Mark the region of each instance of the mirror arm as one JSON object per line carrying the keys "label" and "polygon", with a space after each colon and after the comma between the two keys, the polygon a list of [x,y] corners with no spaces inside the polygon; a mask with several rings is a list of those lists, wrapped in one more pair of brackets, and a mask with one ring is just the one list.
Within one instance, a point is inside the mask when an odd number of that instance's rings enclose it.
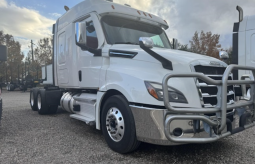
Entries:
{"label": "mirror arm", "polygon": [[173,70],[172,62],[166,59],[160,55],[153,51],[149,48],[144,45],[142,41],[138,42],[140,43],[140,47],[146,52],[152,56],[154,58],[162,63],[163,68],[170,70]]}
{"label": "mirror arm", "polygon": [[102,56],[102,49],[94,49],[87,46],[83,44],[76,42],[77,47],[78,46],[83,50],[89,51],[91,53],[95,55],[93,56]]}
{"label": "mirror arm", "polygon": [[102,49],[95,49],[87,47],[87,49],[89,52],[94,54],[94,56],[102,56]]}

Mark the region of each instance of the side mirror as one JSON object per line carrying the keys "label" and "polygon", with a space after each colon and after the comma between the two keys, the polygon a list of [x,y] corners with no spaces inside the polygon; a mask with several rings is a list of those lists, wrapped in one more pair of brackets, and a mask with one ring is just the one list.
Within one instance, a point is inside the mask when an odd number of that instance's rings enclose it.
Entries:
{"label": "side mirror", "polygon": [[139,41],[140,46],[144,46],[148,48],[153,48],[154,47],[154,43],[152,39],[149,37],[141,37],[140,36]]}
{"label": "side mirror", "polygon": [[178,40],[174,38],[173,41],[173,49],[178,49]]}
{"label": "side mirror", "polygon": [[7,52],[7,47],[3,45],[0,45],[0,61],[7,61],[7,56],[8,50]]}
{"label": "side mirror", "polygon": [[86,38],[87,40],[86,31],[86,23],[84,22],[77,22],[76,25],[76,44],[77,42],[79,46],[80,45],[86,46]]}
{"label": "side mirror", "polygon": [[219,53],[219,57],[224,60],[228,59],[229,57],[228,53],[225,51],[220,51]]}

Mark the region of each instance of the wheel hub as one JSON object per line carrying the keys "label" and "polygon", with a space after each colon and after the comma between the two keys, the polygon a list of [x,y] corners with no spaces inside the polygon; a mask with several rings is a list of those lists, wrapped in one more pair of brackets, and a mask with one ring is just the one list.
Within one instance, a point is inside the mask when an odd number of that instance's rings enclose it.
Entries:
{"label": "wheel hub", "polygon": [[108,112],[106,118],[106,128],[108,132],[109,135],[113,141],[117,142],[121,141],[124,135],[125,126],[124,125],[124,120],[122,114],[119,110],[120,109],[114,108],[110,108]]}

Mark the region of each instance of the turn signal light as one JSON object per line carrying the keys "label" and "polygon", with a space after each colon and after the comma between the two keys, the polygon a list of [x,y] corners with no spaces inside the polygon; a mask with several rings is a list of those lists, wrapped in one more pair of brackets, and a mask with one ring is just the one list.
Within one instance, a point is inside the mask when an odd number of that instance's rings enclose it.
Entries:
{"label": "turn signal light", "polygon": [[157,99],[159,99],[155,89],[148,83],[145,83],[145,84],[150,95]]}

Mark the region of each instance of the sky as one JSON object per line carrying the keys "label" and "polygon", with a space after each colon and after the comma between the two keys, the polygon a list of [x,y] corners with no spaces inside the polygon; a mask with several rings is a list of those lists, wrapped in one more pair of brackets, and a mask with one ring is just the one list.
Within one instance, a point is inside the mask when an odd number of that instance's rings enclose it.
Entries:
{"label": "sky", "polygon": [[[169,38],[177,38],[181,44],[188,44],[195,32],[196,31],[200,32],[202,30],[206,32],[210,31],[214,34],[221,34],[220,43],[223,48],[229,48],[232,44],[232,39],[233,23],[238,21],[238,13],[236,9],[237,4],[242,7],[244,11],[244,15],[255,15],[255,0],[138,0],[114,0],[114,2],[122,4],[128,4],[137,9],[152,13],[161,17],[167,21],[170,27],[166,32]],[[42,38],[51,36],[52,26],[54,24],[58,17],[65,13],[64,6],[69,6],[70,8],[84,0],[0,0],[0,30],[4,30],[4,33],[12,34],[16,40],[20,42],[22,46],[22,50],[26,56],[29,49],[29,43],[32,39],[35,43]]]}

